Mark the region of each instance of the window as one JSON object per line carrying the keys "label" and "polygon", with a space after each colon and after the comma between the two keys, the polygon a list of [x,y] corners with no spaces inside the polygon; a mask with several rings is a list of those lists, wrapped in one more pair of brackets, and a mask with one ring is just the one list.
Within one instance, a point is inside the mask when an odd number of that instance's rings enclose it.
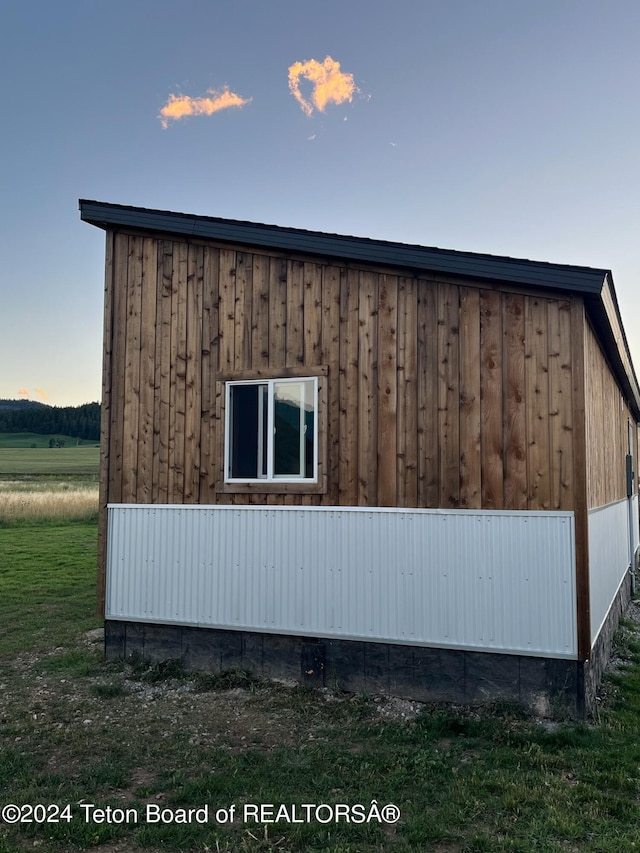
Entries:
{"label": "window", "polygon": [[225,449],[224,458],[225,482],[314,483],[318,482],[318,377],[296,377],[253,380],[227,381],[225,392]]}

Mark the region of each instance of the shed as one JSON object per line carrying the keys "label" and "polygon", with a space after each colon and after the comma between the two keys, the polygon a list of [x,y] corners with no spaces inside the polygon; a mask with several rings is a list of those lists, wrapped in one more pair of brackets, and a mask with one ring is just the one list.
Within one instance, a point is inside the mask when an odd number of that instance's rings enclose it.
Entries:
{"label": "shed", "polygon": [[261,224],[80,200],[81,219],[106,231],[106,256],[98,592],[109,656],[181,659],[187,667],[252,670],[260,674],[432,701],[516,700],[543,713],[559,705],[580,716],[592,705],[620,615],[629,599],[638,552],[637,454],[640,395],[609,270],[431,248]]}

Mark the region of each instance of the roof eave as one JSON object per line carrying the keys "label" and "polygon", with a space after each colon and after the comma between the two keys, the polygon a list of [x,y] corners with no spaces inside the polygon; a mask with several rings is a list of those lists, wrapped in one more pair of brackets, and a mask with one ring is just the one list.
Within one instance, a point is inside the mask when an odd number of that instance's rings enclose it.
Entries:
{"label": "roof eave", "polygon": [[120,228],[158,232],[243,245],[309,254],[344,261],[356,261],[474,278],[478,280],[507,281],[524,286],[542,286],[563,291],[590,293],[600,293],[607,270],[564,265],[384,241],[255,223],[144,209],[80,199],[81,219],[104,229]]}
{"label": "roof eave", "polygon": [[441,273],[486,282],[507,283],[521,287],[540,287],[549,290],[583,295],[589,315],[605,346],[618,379],[627,394],[636,418],[640,421],[640,393],[624,331],[610,271],[602,269],[550,263],[398,243],[263,224],[127,206],[82,199],[79,203],[82,220],[105,230],[129,230],[158,233],[317,256],[344,263],[355,261],[410,270],[414,273]]}

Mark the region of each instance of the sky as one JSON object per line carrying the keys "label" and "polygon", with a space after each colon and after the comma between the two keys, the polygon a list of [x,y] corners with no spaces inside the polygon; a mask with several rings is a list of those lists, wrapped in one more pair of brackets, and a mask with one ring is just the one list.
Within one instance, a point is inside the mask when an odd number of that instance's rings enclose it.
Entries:
{"label": "sky", "polygon": [[640,2],[634,0],[236,0],[0,0],[0,68],[2,83],[0,134],[0,398],[28,398],[63,407],[101,399],[104,232],[79,220],[78,198],[456,249],[611,269],[636,373],[640,368]]}

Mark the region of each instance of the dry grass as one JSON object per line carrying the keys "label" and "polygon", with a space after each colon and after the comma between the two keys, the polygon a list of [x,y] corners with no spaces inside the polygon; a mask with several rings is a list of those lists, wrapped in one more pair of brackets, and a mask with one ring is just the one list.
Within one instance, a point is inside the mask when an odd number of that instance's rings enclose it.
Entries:
{"label": "dry grass", "polygon": [[65,482],[33,483],[15,480],[0,481],[0,524],[7,524],[25,521],[48,520],[88,520],[96,517],[98,508],[98,487],[93,484],[82,484]]}

